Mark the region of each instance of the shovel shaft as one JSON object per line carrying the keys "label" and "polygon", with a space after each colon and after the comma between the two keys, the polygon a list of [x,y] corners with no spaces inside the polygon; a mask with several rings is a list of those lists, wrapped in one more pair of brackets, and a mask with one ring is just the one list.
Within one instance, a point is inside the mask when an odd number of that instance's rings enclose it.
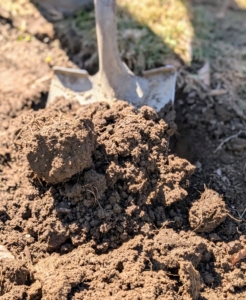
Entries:
{"label": "shovel shaft", "polygon": [[76,99],[82,104],[86,104],[101,101],[106,101],[110,103],[116,99],[124,100],[129,102],[137,108],[147,104],[160,112],[166,104],[173,102],[175,89],[176,73],[170,67],[167,72],[166,68],[156,69],[145,72],[144,77],[135,76],[121,60],[118,49],[117,40],[116,13],[116,0],[95,0],[96,24],[98,42],[99,64],[99,72],[93,76],[89,76],[86,71],[81,71],[70,69],[59,68],[55,70],[55,75],[52,81],[48,102],[52,102],[57,96]]}
{"label": "shovel shaft", "polygon": [[109,83],[113,82],[113,77],[117,76],[117,74],[127,74],[126,69],[121,60],[120,55],[118,49],[117,36],[116,13],[116,4],[115,0],[95,0],[96,22],[97,38],[98,42],[99,64],[99,71],[102,76],[106,76],[107,80]]}

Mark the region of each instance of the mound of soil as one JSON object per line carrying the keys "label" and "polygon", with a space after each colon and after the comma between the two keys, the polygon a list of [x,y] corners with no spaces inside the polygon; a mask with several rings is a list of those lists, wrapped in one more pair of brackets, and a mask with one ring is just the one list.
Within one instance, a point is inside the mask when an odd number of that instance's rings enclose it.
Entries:
{"label": "mound of soil", "polygon": [[[95,298],[120,299],[198,299],[215,284],[222,284],[223,288],[218,294],[225,293],[245,284],[243,280],[239,281],[235,279],[243,275],[243,271],[235,272],[230,261],[230,256],[243,248],[242,244],[228,246],[224,243],[213,244],[217,237],[211,235],[211,240],[200,237],[191,230],[183,212],[177,208],[179,204],[184,205],[190,176],[195,168],[187,161],[167,153],[170,135],[173,131],[172,122],[167,123],[150,108],[145,107],[137,111],[130,105],[122,101],[117,101],[110,108],[105,102],[81,107],[77,102],[59,99],[45,110],[25,111],[15,119],[6,131],[2,132],[0,148],[2,152],[1,174],[0,243],[6,245],[15,258],[10,269],[5,272],[4,287],[1,292],[3,299],[91,299]],[[208,207],[203,218],[205,227],[223,221],[226,211],[222,199],[209,189],[209,198],[202,195],[191,210],[193,217],[200,207]],[[83,165],[68,175],[62,169],[73,155]],[[59,180],[51,181],[49,175],[39,173],[40,167],[52,166],[59,176]],[[0,264],[3,270],[9,263],[9,259],[1,259]],[[220,274],[227,270],[221,283]],[[65,182],[58,182],[65,173]],[[30,160],[30,154],[35,155],[36,160]],[[76,143],[76,147],[71,147],[71,141]],[[62,163],[56,166],[58,157]],[[215,223],[212,216],[218,216]],[[228,285],[228,277],[233,284]],[[38,146],[38,140],[43,142]]]}
{"label": "mound of soil", "polygon": [[[167,151],[170,126],[150,108],[143,108],[138,114],[132,106],[122,101],[117,102],[110,108],[105,102],[81,107],[76,103],[61,99],[57,103],[44,110],[26,113],[15,121],[6,133],[6,148],[12,147],[11,159],[16,159],[20,165],[17,170],[5,170],[3,180],[8,181],[9,176],[19,184],[12,197],[8,192],[8,198],[2,203],[5,228],[3,233],[14,230],[17,239],[20,229],[27,234],[31,252],[35,249],[34,262],[38,258],[38,254],[55,251],[65,253],[78,246],[90,241],[98,252],[104,252],[120,245],[142,231],[148,234],[149,230],[162,226],[166,219],[164,206],[183,200],[187,193],[185,189],[186,181],[195,168],[186,161],[172,155],[168,156]],[[26,176],[19,182],[19,174],[25,172]],[[19,198],[17,207],[13,204],[18,193]],[[42,182],[43,178],[49,183],[59,183],[55,185]],[[57,182],[67,180],[66,184]],[[24,196],[22,190],[28,191]],[[9,143],[12,138],[13,144]]]}
{"label": "mound of soil", "polygon": [[[187,181],[195,168],[185,160],[167,154],[169,138],[172,128],[149,107],[144,107],[138,112],[130,105],[122,101],[117,101],[110,107],[105,102],[81,107],[77,102],[61,99],[44,110],[25,112],[12,123],[2,136],[1,145],[4,154],[3,158],[1,184],[1,226],[0,239],[11,251],[16,258],[23,259],[28,264],[27,273],[19,267],[20,273],[28,277],[25,282],[14,281],[14,285],[23,285],[23,290],[4,290],[4,296],[34,299],[67,299],[78,292],[80,298],[91,299],[93,293],[97,298],[108,297],[115,299],[135,296],[139,293],[151,300],[155,295],[175,295],[176,284],[162,271],[164,262],[156,263],[159,251],[170,254],[161,256],[165,261],[167,270],[175,270],[175,275],[183,282],[187,282],[180,292],[182,299],[197,298],[200,292],[200,276],[196,269],[206,247],[197,244],[196,238],[187,242],[185,238],[180,241],[180,247],[192,247],[189,260],[184,252],[175,250],[180,235],[167,231],[163,231],[160,239],[151,240],[157,229],[166,223],[165,207],[183,199],[186,195]],[[147,249],[153,247],[153,243],[158,243],[156,255],[149,253]],[[136,281],[136,271],[141,269],[142,277],[141,281]],[[116,251],[101,257],[97,255],[112,249]],[[111,282],[115,283],[109,289],[105,290],[104,285]],[[134,240],[122,248],[118,248],[130,239]],[[134,248],[132,257],[127,247]],[[74,261],[74,255],[84,261]],[[145,274],[146,267],[149,273],[147,281]],[[202,254],[194,254],[196,247]],[[78,288],[83,281],[84,288]],[[50,255],[55,251],[58,256]],[[6,280],[11,276],[6,273]],[[174,287],[170,292],[169,285]],[[138,252],[140,257],[134,258]],[[88,284],[92,279],[93,285]],[[119,278],[119,272],[123,277]]]}

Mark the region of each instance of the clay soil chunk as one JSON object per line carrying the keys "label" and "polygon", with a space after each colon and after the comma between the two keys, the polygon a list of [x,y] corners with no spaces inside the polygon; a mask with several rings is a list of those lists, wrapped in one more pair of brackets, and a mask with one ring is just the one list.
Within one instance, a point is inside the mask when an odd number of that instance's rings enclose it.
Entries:
{"label": "clay soil chunk", "polygon": [[192,227],[194,231],[199,232],[205,232],[209,233],[222,223],[226,219],[228,212],[225,206],[225,203],[220,195],[216,192],[210,189],[205,188],[205,190],[202,194],[199,200],[195,202],[190,210],[189,215],[190,226]]}
{"label": "clay soil chunk", "polygon": [[58,119],[54,119],[51,114],[39,113],[33,123],[24,130],[23,131],[23,136],[31,135],[31,140],[27,141],[26,154],[31,169],[41,178],[50,183],[55,183],[64,182],[70,179],[74,175],[82,171],[86,168],[92,167],[92,153],[95,148],[95,144],[96,140],[92,122],[87,119],[79,120],[69,117]]}

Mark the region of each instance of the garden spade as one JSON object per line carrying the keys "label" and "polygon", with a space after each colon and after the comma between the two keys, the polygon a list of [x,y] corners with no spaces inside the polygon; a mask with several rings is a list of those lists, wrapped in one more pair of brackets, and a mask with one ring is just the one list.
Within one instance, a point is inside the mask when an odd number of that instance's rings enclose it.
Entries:
{"label": "garden spade", "polygon": [[99,66],[99,70],[97,74],[93,76],[89,75],[86,70],[81,70],[57,67],[54,68],[54,75],[51,84],[47,105],[54,101],[58,97],[62,96],[71,99],[77,99],[82,105],[95,102],[106,101],[110,103],[118,99],[127,101],[137,108],[147,105],[153,108],[158,112],[164,108],[166,104],[172,103],[174,100],[176,77],[176,71],[172,66],[168,66],[154,69],[143,72],[143,76],[135,76],[121,60],[117,44],[116,11],[116,5],[115,0],[95,0],[96,24],[96,28],[98,44]]}

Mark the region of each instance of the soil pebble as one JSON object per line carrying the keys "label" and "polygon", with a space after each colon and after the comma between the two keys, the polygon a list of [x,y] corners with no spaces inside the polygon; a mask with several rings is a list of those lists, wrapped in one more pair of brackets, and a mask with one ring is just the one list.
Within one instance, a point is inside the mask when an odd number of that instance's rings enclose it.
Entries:
{"label": "soil pebble", "polygon": [[189,219],[190,225],[193,230],[197,232],[205,232],[209,233],[222,223],[226,219],[228,212],[226,208],[225,203],[222,198],[218,193],[211,189],[205,188],[205,191],[201,195],[200,199],[198,201],[194,202],[189,212]]}
{"label": "soil pebble", "polygon": [[68,180],[74,175],[82,171],[87,168],[90,168],[92,164],[92,154],[95,149],[96,137],[94,131],[94,127],[91,121],[87,119],[76,119],[67,117],[63,119],[54,118],[51,113],[37,113],[36,117],[29,126],[26,126],[22,133],[23,138],[28,136],[30,137],[26,142],[25,156],[26,155],[31,169],[41,178],[50,183],[55,183],[64,182]]}

